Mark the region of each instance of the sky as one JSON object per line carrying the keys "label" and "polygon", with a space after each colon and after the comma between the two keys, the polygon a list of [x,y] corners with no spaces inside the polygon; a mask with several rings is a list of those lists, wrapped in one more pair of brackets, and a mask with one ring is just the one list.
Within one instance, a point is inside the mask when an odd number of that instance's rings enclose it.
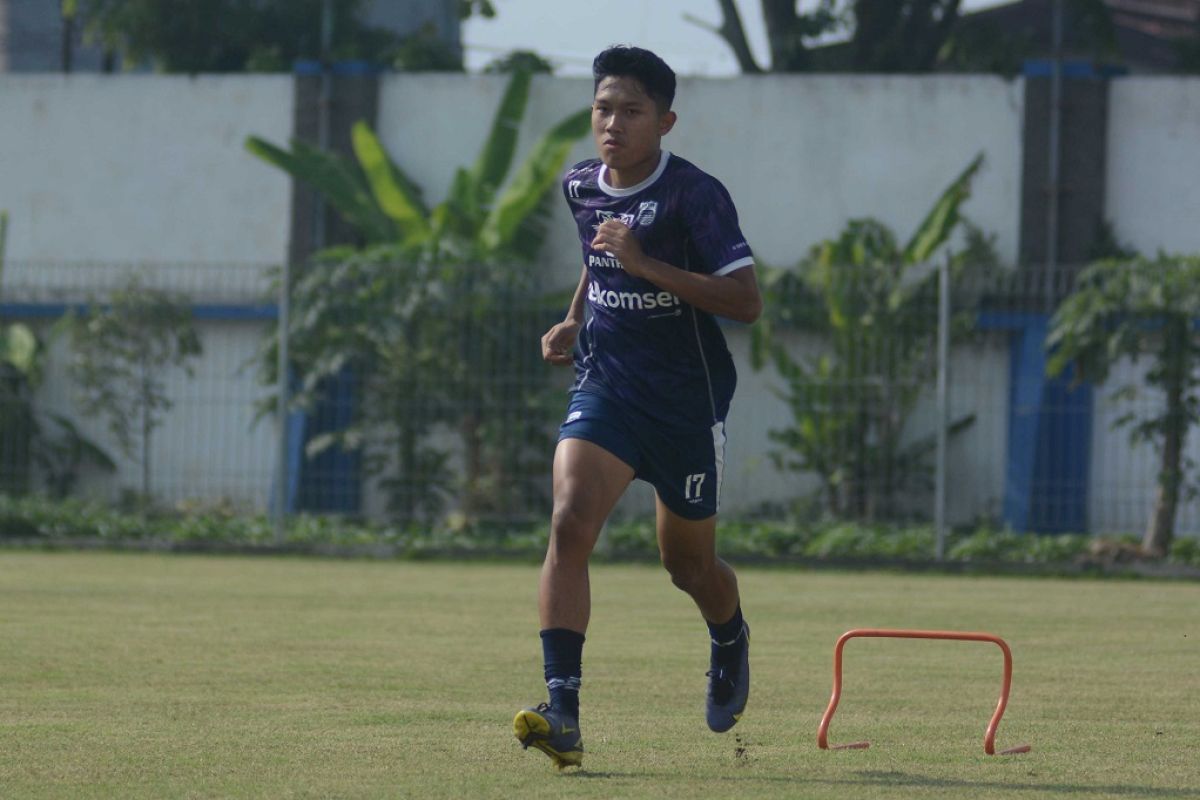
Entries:
{"label": "sky", "polygon": [[[556,66],[556,74],[566,76],[588,76],[593,55],[613,43],[635,44],[654,50],[681,75],[732,76],[740,72],[730,49],[720,37],[684,19],[685,13],[716,26],[721,22],[719,0],[493,0],[498,15],[494,19],[470,18],[462,27],[468,69],[478,70],[495,58],[514,49],[531,49],[550,59]],[[736,0],[750,44],[760,65],[768,63],[765,29],[758,0]],[[963,0],[962,9],[969,11],[999,4],[996,0]],[[801,8],[815,8],[818,0],[800,0]]]}

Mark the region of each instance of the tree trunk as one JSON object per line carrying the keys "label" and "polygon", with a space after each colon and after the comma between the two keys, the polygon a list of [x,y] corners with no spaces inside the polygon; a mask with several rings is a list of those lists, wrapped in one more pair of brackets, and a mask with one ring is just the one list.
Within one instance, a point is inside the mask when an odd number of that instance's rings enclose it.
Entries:
{"label": "tree trunk", "polygon": [[795,0],[762,0],[762,10],[767,29],[769,47],[771,54],[771,71],[776,72],[798,72],[810,68],[810,53],[804,41],[804,28]]}
{"label": "tree trunk", "polygon": [[755,60],[749,46],[739,12],[734,0],[718,0],[722,13],[722,24],[718,28],[689,14],[684,14],[684,19],[705,29],[724,39],[733,52],[743,74],[761,74],[763,70]]}
{"label": "tree trunk", "polygon": [[1185,388],[1190,372],[1190,361],[1187,350],[1189,321],[1185,316],[1169,319],[1163,330],[1163,352],[1161,358],[1166,405],[1166,412],[1163,422],[1163,440],[1158,477],[1158,484],[1153,511],[1142,541],[1143,551],[1158,557],[1165,557],[1169,552],[1173,537],[1176,514],[1183,475],[1181,466],[1183,445],[1187,433],[1188,419],[1184,399]]}
{"label": "tree trunk", "polygon": [[75,20],[74,15],[62,15],[61,18],[60,61],[61,72],[69,75],[73,70],[73,55]]}

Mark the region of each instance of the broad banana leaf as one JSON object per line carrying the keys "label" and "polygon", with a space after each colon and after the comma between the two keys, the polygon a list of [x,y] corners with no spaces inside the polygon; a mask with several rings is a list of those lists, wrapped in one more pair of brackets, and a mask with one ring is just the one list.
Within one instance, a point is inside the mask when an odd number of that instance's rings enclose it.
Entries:
{"label": "broad banana leaf", "polygon": [[478,235],[479,218],[472,213],[479,211],[474,206],[475,189],[473,178],[467,170],[460,167],[456,172],[448,197],[434,209],[431,215],[433,223],[433,236],[435,240],[442,241],[448,236],[467,241],[474,241]]}
{"label": "broad banana leaf", "polygon": [[38,376],[38,356],[39,346],[36,336],[28,326],[20,323],[15,323],[0,329],[0,362],[8,363],[29,380],[35,383]]}
{"label": "broad banana leaf", "polygon": [[430,238],[431,228],[428,217],[429,213],[422,202],[419,189],[399,168],[390,158],[366,121],[359,121],[352,128],[352,145],[360,166],[379,208],[395,222],[400,234],[400,244],[405,247],[419,245]]}
{"label": "broad banana leaf", "polygon": [[512,181],[496,202],[483,224],[479,239],[484,251],[495,252],[514,249],[516,238],[523,224],[557,182],[565,160],[575,142],[590,130],[590,109],[583,109],[559,122],[533,146],[529,155],[518,169]]}
{"label": "broad banana leaf", "polygon": [[982,165],[985,156],[980,152],[975,158],[945,191],[928,214],[904,249],[903,260],[904,264],[914,264],[927,261],[932,255],[948,238],[960,219],[959,208],[970,197],[971,181]]}
{"label": "broad banana leaf", "polygon": [[533,74],[527,69],[518,69],[512,75],[494,118],[489,133],[479,157],[471,172],[474,193],[472,214],[482,219],[490,208],[497,191],[504,181],[511,167],[521,122],[525,113]]}
{"label": "broad banana leaf", "polygon": [[292,140],[292,151],[285,150],[259,137],[249,136],[245,144],[247,150],[267,162],[281,169],[320,192],[332,206],[371,243],[394,242],[397,235],[396,227],[374,200],[364,180],[345,159],[297,140]]}

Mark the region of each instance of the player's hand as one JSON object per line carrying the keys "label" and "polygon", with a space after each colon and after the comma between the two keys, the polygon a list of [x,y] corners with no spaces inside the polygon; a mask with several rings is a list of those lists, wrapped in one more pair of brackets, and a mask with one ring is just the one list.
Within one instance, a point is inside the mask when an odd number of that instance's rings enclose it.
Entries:
{"label": "player's hand", "polygon": [[640,267],[643,259],[643,251],[639,241],[628,226],[616,219],[608,219],[598,227],[596,235],[591,243],[591,248],[608,253],[617,258],[628,273],[642,278]]}
{"label": "player's hand", "polygon": [[563,366],[570,365],[573,361],[572,351],[580,328],[580,323],[570,320],[566,320],[553,326],[541,339],[542,354],[543,360],[554,365]]}

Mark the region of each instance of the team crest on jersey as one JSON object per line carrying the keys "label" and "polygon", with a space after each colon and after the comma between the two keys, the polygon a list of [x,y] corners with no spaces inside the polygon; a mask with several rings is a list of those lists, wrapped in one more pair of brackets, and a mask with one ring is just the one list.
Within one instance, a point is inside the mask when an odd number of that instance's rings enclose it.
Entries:
{"label": "team crest on jersey", "polygon": [[628,227],[633,227],[635,220],[635,215],[627,213],[616,213],[611,211],[601,210],[596,210],[596,215],[597,221],[592,228],[598,230],[599,226],[608,220],[615,219],[623,223]]}
{"label": "team crest on jersey", "polygon": [[642,227],[647,227],[655,221],[658,205],[657,201],[645,201],[640,204],[636,217],[638,225]]}

